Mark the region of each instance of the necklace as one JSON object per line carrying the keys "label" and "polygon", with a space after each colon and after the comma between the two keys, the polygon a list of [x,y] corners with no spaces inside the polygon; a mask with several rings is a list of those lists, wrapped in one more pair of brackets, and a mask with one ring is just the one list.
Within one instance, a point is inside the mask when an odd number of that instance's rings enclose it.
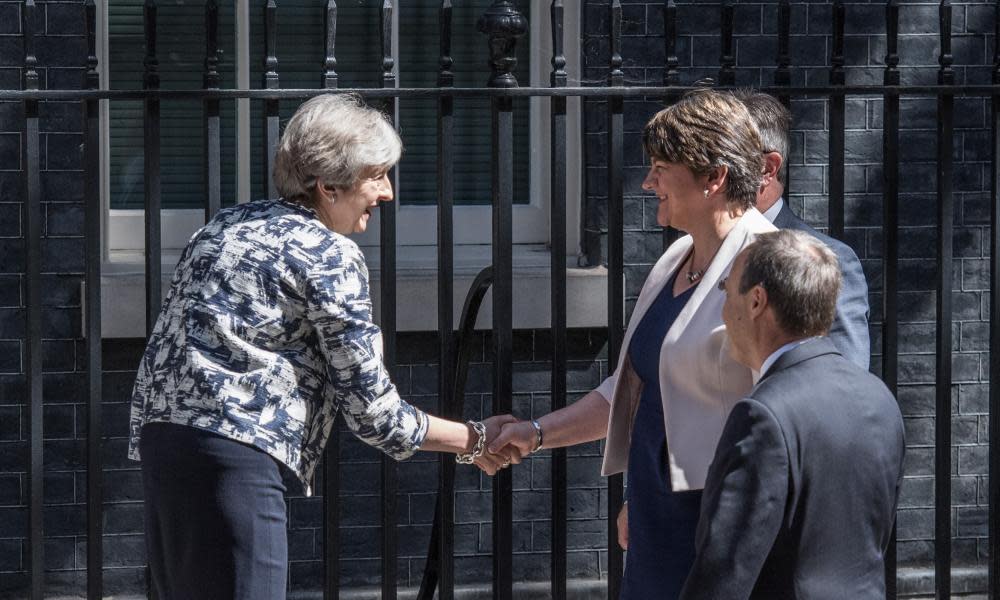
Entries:
{"label": "necklace", "polygon": [[[694,270],[694,269],[686,271],[686,277],[689,284],[694,284],[701,280],[721,246],[716,249],[706,265],[702,269]],[[690,259],[691,265],[694,266],[694,249],[692,248]]]}
{"label": "necklace", "polygon": [[701,279],[704,274],[704,269],[701,270],[689,271],[686,272],[686,277],[689,283],[693,284],[697,282]]}

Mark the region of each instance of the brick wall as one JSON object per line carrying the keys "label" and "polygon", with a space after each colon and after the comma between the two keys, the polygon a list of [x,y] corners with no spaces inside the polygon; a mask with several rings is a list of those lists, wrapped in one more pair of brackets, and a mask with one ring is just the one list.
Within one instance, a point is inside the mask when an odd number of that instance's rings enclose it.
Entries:
{"label": "brick wall", "polygon": [[[952,471],[953,560],[956,565],[985,565],[987,550],[987,413],[989,269],[989,102],[982,98],[960,98],[955,101],[954,180],[955,196]],[[898,519],[900,566],[924,567],[933,563],[933,482],[935,365],[936,105],[934,99],[903,97],[900,116],[900,263],[899,398],[906,426],[908,453]],[[870,290],[873,372],[881,367],[882,101],[877,97],[849,98],[846,109],[846,239],[863,262]],[[625,256],[629,310],[652,264],[660,256],[661,232],[655,221],[656,201],[639,188],[646,171],[640,140],[642,125],[663,104],[636,100],[625,104]],[[793,125],[790,164],[791,208],[820,230],[826,225],[828,180],[828,109],[826,99],[796,99],[792,103]],[[739,2],[735,11],[736,83],[746,86],[772,85],[777,44],[777,13],[775,3]],[[626,85],[661,85],[665,58],[662,2],[623,2],[623,54]],[[994,44],[994,7],[985,1],[953,3],[953,51],[957,84],[989,84]],[[718,3],[678,2],[678,55],[681,85],[689,85],[706,76],[718,79],[720,11]],[[884,3],[846,3],[845,70],[848,84],[881,84],[886,50]],[[606,259],[606,114],[604,102],[586,102],[587,187],[585,235],[590,264]],[[831,3],[803,3],[792,6],[791,56],[793,85],[829,83]],[[938,47],[937,2],[912,2],[900,6],[900,66],[902,84],[936,84]],[[585,77],[594,85],[605,85],[609,62],[607,2],[587,2],[584,48]]]}
{"label": "brick wall", "polygon": [[[84,472],[85,401],[79,284],[83,267],[79,104],[43,103],[44,300],[46,576],[51,591],[82,592],[85,565]],[[953,508],[955,563],[981,566],[986,550],[986,468],[988,241],[983,239],[989,220],[987,102],[978,99],[956,101],[955,174],[956,216]],[[899,515],[899,555],[903,566],[928,566],[933,546],[934,256],[934,101],[902,99],[902,180],[900,394],[910,447]],[[27,407],[22,363],[24,242],[21,236],[20,103],[0,103],[0,597],[21,597],[27,580]],[[125,457],[128,400],[142,340],[108,341],[104,348],[105,581],[108,594],[143,590],[142,497],[138,471]],[[847,239],[864,262],[871,290],[874,368],[879,368],[881,303],[881,100],[854,98],[847,103]],[[342,444],[342,570],[344,585],[367,586],[378,582],[378,454],[345,434]],[[570,576],[589,581],[606,575],[606,498],[599,472],[599,446],[594,443],[571,451],[569,509]],[[661,236],[655,221],[655,203],[638,188],[646,169],[637,136],[658,102],[626,102],[625,243],[629,308],[659,251]],[[824,100],[795,101],[791,178],[793,208],[817,226],[824,226],[826,212],[827,110]],[[538,580],[548,578],[548,457],[543,454],[514,470],[515,579]],[[437,462],[420,456],[399,466],[400,584],[418,584],[432,518]],[[42,86],[76,89],[82,80],[82,10],[80,2],[41,2],[36,25]],[[456,572],[460,584],[489,582],[490,482],[471,468],[459,469],[456,523]],[[663,72],[662,2],[624,2],[626,84],[659,84]],[[775,5],[745,2],[737,6],[737,80],[742,84],[771,83],[776,45]],[[588,102],[585,116],[587,169],[586,254],[594,265],[602,260],[606,219],[605,116],[602,102]],[[318,589],[322,574],[321,498],[303,498],[294,485],[289,495],[291,586],[296,590]],[[717,74],[719,48],[717,4],[678,2],[682,84]],[[810,3],[793,7],[792,83],[825,83],[829,58],[830,3]],[[982,1],[954,4],[956,81],[988,82],[994,7]],[[846,57],[848,83],[881,83],[884,47],[881,3],[848,4]],[[901,9],[901,68],[904,84],[936,80],[936,3],[906,3]],[[521,416],[548,411],[548,334],[515,332],[515,411]],[[430,410],[436,406],[436,348],[433,334],[400,334],[397,381],[405,397]],[[606,348],[601,331],[572,331],[571,337],[570,400],[593,387],[606,373]],[[586,3],[584,51],[585,81],[603,86],[608,62],[607,3]],[[21,51],[19,1],[0,0],[0,88],[20,88]],[[490,412],[489,341],[480,336],[468,384],[469,418]]]}

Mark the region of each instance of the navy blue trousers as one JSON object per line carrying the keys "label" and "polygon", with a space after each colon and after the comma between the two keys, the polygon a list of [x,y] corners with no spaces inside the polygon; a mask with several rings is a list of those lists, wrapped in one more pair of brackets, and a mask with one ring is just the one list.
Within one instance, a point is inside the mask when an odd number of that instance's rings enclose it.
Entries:
{"label": "navy blue trousers", "polygon": [[144,425],[140,445],[145,504],[146,546],[153,582],[160,600],[272,600],[286,598],[287,566],[287,548],[285,488],[278,463],[259,449],[192,427],[162,423]]}

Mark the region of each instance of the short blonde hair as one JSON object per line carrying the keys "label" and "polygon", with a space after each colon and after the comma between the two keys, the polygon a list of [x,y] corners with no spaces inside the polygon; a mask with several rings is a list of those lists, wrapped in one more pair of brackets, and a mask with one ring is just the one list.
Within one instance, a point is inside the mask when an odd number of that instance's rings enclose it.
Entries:
{"label": "short blonde hair", "polygon": [[700,89],[687,93],[676,103],[660,111],[650,119],[643,130],[643,145],[648,155],[654,159],[682,164],[699,176],[708,175],[713,169],[724,166],[729,168],[725,191],[731,209],[745,210],[755,205],[763,170],[763,148],[759,132],[745,105],[729,93],[706,89]]}
{"label": "short blonde hair", "polygon": [[388,169],[399,161],[402,150],[401,138],[383,113],[366,105],[357,94],[326,94],[311,98],[300,106],[286,126],[276,153],[273,174],[274,183],[280,195],[289,200],[309,203],[311,192],[320,181],[325,185],[341,188],[353,188],[362,178],[380,170]]}

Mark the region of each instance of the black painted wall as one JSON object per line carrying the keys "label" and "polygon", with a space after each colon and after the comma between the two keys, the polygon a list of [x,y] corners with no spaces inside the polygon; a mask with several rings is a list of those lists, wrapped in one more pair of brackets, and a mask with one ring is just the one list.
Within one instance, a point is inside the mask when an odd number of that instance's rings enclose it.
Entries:
{"label": "black painted wall", "polygon": [[[85,396],[79,290],[83,265],[80,106],[52,101],[42,105],[44,211],[46,576],[50,593],[82,593],[85,562],[84,477]],[[955,175],[956,213],[953,511],[955,564],[973,568],[956,578],[956,586],[977,588],[986,551],[986,382],[988,354],[988,247],[983,235],[989,219],[987,102],[982,98],[956,101]],[[905,97],[902,102],[902,180],[900,393],[910,449],[899,515],[899,559],[918,573],[931,562],[933,543],[933,467],[935,102]],[[22,365],[24,310],[20,153],[21,105],[0,102],[0,597],[23,597],[26,580],[28,415]],[[129,396],[142,340],[106,340],[104,351],[105,580],[107,593],[143,591],[142,498],[137,466],[125,458]],[[864,263],[871,291],[874,370],[880,362],[881,102],[876,98],[848,100],[847,239]],[[378,453],[344,435],[342,567],[344,586],[373,586],[378,578]],[[591,444],[571,452],[569,510],[570,577],[591,581],[606,576],[606,498],[599,472],[600,446]],[[646,169],[637,136],[658,102],[626,102],[626,271],[629,308],[659,251],[661,236],[655,221],[655,202],[638,188]],[[824,226],[826,211],[827,111],[823,100],[797,100],[793,105],[795,120],[790,176],[793,208],[816,226]],[[548,457],[543,453],[515,471],[515,579],[540,580],[548,578]],[[400,584],[418,584],[432,518],[437,463],[428,454],[399,465]],[[35,25],[43,87],[80,88],[83,73],[82,2],[40,2]],[[470,468],[459,470],[455,541],[459,584],[487,584],[490,577],[490,482]],[[628,85],[660,84],[663,70],[662,2],[624,2],[624,65]],[[742,85],[772,83],[777,21],[774,3],[740,2],[737,7],[737,81]],[[586,102],[585,255],[592,265],[602,262],[606,217],[604,110],[601,102]],[[718,4],[679,2],[678,51],[681,84],[718,75]],[[961,2],[954,9],[956,79],[960,83],[988,83],[993,49],[993,5],[986,2]],[[317,590],[322,576],[321,498],[303,498],[294,487],[289,496],[291,588]],[[847,82],[880,84],[885,51],[882,2],[847,4]],[[794,6],[792,49],[793,84],[826,83],[829,57],[830,3],[818,2]],[[937,79],[937,3],[912,2],[901,7],[901,68],[904,83],[928,83]],[[544,414],[548,406],[548,335],[526,330],[515,334],[515,409],[520,416]],[[405,397],[430,410],[436,405],[435,335],[407,334],[399,336],[398,384]],[[602,331],[572,331],[571,336],[571,400],[594,387],[606,373],[606,348]],[[607,1],[585,3],[584,80],[602,86],[608,73]],[[19,89],[22,57],[19,1],[0,0],[0,89]],[[489,412],[489,336],[481,336],[469,380],[468,418]]]}

